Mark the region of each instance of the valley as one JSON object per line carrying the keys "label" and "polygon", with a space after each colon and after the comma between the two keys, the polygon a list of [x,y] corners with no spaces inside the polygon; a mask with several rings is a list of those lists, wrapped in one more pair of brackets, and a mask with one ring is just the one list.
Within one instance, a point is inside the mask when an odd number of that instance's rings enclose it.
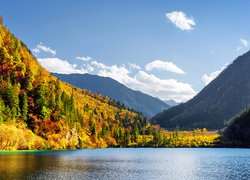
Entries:
{"label": "valley", "polygon": [[250,35],[250,26],[247,21],[250,17],[250,1],[187,1],[183,0],[169,1],[117,1],[113,0],[97,1],[78,0],[74,1],[30,1],[8,1],[0,1],[0,180],[44,179],[75,180],[188,180],[213,180],[250,179]]}
{"label": "valley", "polygon": [[[2,23],[0,29],[0,75],[1,86],[0,113],[0,150],[48,149],[66,149],[89,148],[118,147],[219,147],[230,146],[248,147],[247,140],[235,137],[242,136],[248,139],[249,135],[232,135],[234,122],[238,122],[237,118],[241,117],[236,116],[225,130],[222,130],[223,124],[247,106],[249,102],[248,75],[249,52],[239,57],[230,65],[214,80],[192,99],[187,102],[171,107],[163,102],[140,92],[133,91],[113,80],[89,75],[67,75],[51,74],[42,67],[24,44],[12,34]],[[134,105],[119,102],[119,97],[114,100],[107,97],[107,92],[117,96],[122,95],[129,91],[131,95],[122,97],[124,102],[134,101]],[[158,112],[160,112],[149,121],[143,114],[150,116]],[[103,95],[98,93],[100,89],[93,90],[95,87],[103,87]],[[94,92],[80,88],[89,86]],[[82,81],[84,76],[88,76],[89,80]],[[237,79],[243,71],[245,76]],[[248,125],[248,118],[244,123]],[[243,129],[243,133],[249,131]],[[237,93],[234,97],[232,93]],[[224,99],[230,96],[230,99]],[[120,88],[125,90],[119,91]]]}

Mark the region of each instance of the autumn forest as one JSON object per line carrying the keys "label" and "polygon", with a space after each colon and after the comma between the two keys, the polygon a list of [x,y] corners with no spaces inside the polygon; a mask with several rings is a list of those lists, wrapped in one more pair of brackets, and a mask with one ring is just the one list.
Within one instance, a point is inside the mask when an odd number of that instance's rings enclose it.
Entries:
{"label": "autumn forest", "polygon": [[207,136],[207,132],[203,131],[193,132],[178,132],[178,129],[172,132],[165,131],[157,125],[153,125],[140,113],[126,107],[120,103],[101,95],[77,88],[58,79],[41,67],[28,48],[5,27],[1,18],[0,29],[0,93],[0,150],[50,149],[68,149],[83,148],[112,147],[163,146],[170,146],[174,147],[179,146],[208,146],[213,143],[217,137],[217,133],[213,133]]}

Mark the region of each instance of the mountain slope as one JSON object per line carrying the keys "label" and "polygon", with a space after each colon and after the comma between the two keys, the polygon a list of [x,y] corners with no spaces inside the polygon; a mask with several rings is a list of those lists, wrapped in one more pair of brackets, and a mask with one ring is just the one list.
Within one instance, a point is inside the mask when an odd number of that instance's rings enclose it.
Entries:
{"label": "mountain slope", "polygon": [[227,124],[226,128],[224,128],[223,133],[223,137],[226,139],[227,145],[234,146],[250,147],[250,108],[247,108],[237,115],[230,120]]}
{"label": "mountain slope", "polygon": [[164,102],[172,107],[173,106],[175,106],[179,104],[179,103],[175,101],[170,99],[171,100],[164,100]]}
{"label": "mountain slope", "polygon": [[131,110],[126,109],[118,105],[112,100],[98,94],[90,93],[89,91],[80,89],[61,81],[41,67],[37,60],[33,56],[25,45],[10,32],[0,21],[0,150],[31,149],[69,149],[89,147],[106,147],[119,146],[138,145],[140,134],[146,135],[150,132],[156,132],[156,127],[152,126],[142,115]]}
{"label": "mountain slope", "polygon": [[53,74],[57,77],[62,80],[80,88],[88,89],[89,90],[93,92],[102,94],[122,103],[127,107],[132,108],[138,111],[143,113],[146,116],[150,118],[165,109],[169,108],[170,106],[158,99],[150,96],[139,91],[135,91],[128,88],[122,84],[110,78],[106,77],[101,77],[96,75],[84,74]]}
{"label": "mountain slope", "polygon": [[194,98],[187,102],[183,104],[178,105],[167,110],[159,114],[152,118],[152,119],[158,123],[163,127],[171,129],[177,126],[183,129],[198,128],[219,129],[223,127],[225,122],[250,104],[250,73],[249,69],[250,65],[250,52],[248,52],[241,56],[240,56],[230,65],[215,79],[208,85],[198,94]]}

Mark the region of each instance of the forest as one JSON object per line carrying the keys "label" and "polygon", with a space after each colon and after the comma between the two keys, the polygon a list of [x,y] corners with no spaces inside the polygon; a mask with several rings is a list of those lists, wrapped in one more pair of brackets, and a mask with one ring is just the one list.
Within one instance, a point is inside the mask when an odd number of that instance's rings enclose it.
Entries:
{"label": "forest", "polygon": [[247,108],[232,118],[228,121],[226,126],[223,130],[222,142],[224,143],[224,146],[231,147],[250,147],[250,122],[249,124],[250,116],[250,109],[249,107]]}
{"label": "forest", "polygon": [[153,124],[149,121],[140,113],[130,108],[127,108],[122,104],[100,94],[94,93],[83,89],[77,88],[58,79],[41,66],[28,48],[5,27],[1,17],[0,28],[0,150],[22,150],[45,149],[66,149],[89,148],[120,147],[209,147],[218,146],[220,136],[217,131],[208,131],[204,128],[187,131],[181,130],[177,127],[171,131],[167,131],[156,124]]}
{"label": "forest", "polygon": [[126,108],[118,103],[107,97],[74,87],[61,81],[48,72],[40,65],[32,54],[24,44],[18,39],[4,26],[1,19],[0,28],[0,100],[0,149],[5,150],[28,149],[69,149],[80,148],[103,147],[126,146],[131,143],[137,143],[139,134],[144,134],[148,135],[149,131],[156,128],[149,123],[141,114]]}

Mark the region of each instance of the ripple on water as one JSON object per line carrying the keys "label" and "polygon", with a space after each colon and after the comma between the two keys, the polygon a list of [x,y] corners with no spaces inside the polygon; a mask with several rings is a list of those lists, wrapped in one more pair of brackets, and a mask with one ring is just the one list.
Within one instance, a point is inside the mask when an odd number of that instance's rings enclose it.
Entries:
{"label": "ripple on water", "polygon": [[208,180],[218,179],[222,180],[231,179],[250,179],[250,149],[205,149],[201,148],[189,149],[173,149],[163,148],[159,149],[151,148],[138,148],[136,149],[130,148],[128,149],[104,149],[86,150],[64,151],[33,152],[27,153],[12,153],[5,155],[0,155],[0,179],[75,179],[151,179],[183,179],[187,180],[191,179]]}

